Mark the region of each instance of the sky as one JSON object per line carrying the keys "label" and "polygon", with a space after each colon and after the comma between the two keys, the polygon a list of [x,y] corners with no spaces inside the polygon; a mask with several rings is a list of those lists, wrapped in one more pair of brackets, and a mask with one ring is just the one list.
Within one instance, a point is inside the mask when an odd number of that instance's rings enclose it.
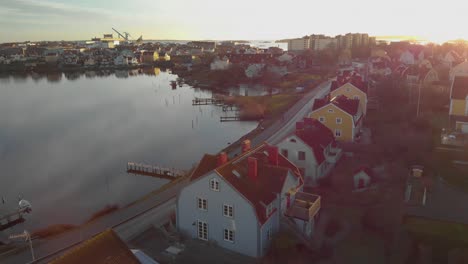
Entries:
{"label": "sky", "polygon": [[112,33],[112,27],[130,33],[135,39],[142,35],[144,39],[215,40],[271,40],[298,37],[315,33],[333,36],[350,32],[365,32],[375,36],[416,36],[430,41],[439,42],[461,38],[468,39],[468,32],[466,28],[465,9],[461,0],[444,0],[436,4],[431,1],[410,0],[325,0],[321,1],[307,0],[240,0],[232,1],[210,0],[78,0],[0,0],[0,42],[52,40],[88,40],[95,36],[100,37],[105,33]]}

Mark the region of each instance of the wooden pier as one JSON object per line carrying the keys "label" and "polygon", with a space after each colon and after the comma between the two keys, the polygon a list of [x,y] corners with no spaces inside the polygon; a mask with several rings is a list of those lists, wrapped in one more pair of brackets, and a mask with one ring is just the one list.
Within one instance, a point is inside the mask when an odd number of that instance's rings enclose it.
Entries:
{"label": "wooden pier", "polygon": [[12,227],[18,224],[25,222],[25,220],[23,217],[23,215],[30,212],[30,211],[25,210],[23,209],[24,210],[19,210],[15,212],[2,216],[0,216],[0,231],[2,231]]}
{"label": "wooden pier", "polygon": [[224,105],[224,104],[223,100],[214,98],[196,98],[192,100],[192,105]]}
{"label": "wooden pier", "polygon": [[240,121],[240,119],[241,121],[240,116],[221,116],[220,118],[220,122],[238,121]]}
{"label": "wooden pier", "polygon": [[165,179],[169,180],[173,180],[179,177],[186,175],[186,171],[180,170],[173,168],[165,168],[157,166],[143,164],[139,163],[129,162],[127,164],[127,173],[131,174],[148,176],[152,177]]}

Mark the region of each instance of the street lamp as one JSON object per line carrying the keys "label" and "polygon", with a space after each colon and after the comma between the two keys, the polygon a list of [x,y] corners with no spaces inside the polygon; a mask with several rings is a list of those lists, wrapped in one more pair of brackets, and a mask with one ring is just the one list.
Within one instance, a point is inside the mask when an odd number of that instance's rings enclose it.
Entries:
{"label": "street lamp", "polygon": [[24,241],[29,241],[30,249],[32,257],[32,260],[35,261],[35,257],[30,233],[28,231],[24,230],[24,232],[20,234],[15,235],[11,235],[10,234],[9,239],[23,238],[26,240]]}

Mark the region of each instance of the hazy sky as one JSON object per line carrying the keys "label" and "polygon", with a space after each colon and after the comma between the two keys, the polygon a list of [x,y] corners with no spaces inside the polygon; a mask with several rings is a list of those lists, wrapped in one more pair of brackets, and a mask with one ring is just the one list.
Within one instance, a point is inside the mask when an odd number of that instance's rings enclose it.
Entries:
{"label": "hazy sky", "polygon": [[373,35],[403,35],[420,36],[429,40],[438,41],[460,38],[468,38],[465,16],[465,7],[461,0],[443,0],[434,5],[433,1],[411,0],[321,0],[290,0],[286,1],[266,0],[241,0],[233,1],[211,0],[133,0],[129,1],[117,0],[0,0],[0,42],[31,40],[82,40],[112,32],[111,27],[131,33],[135,39],[142,35],[144,39],[274,39],[296,37],[314,33],[322,33],[332,35],[350,32],[367,32]]}

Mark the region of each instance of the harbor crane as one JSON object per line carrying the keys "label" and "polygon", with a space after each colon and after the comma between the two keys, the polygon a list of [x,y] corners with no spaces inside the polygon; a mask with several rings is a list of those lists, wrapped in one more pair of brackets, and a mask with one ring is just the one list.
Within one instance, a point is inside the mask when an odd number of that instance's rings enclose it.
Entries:
{"label": "harbor crane", "polygon": [[121,37],[127,41],[129,41],[129,37],[131,37],[131,35],[127,32],[123,32],[123,34],[122,34],[114,28],[111,29],[114,31]]}

